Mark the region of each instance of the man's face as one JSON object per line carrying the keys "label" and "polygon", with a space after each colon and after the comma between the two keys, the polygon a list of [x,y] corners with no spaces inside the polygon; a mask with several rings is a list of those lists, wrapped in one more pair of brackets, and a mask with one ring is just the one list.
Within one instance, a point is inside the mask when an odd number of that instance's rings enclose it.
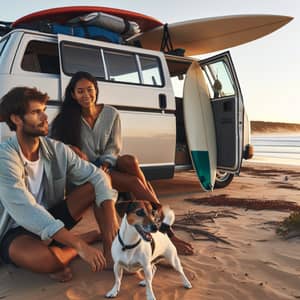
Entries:
{"label": "man's face", "polygon": [[46,136],[48,133],[48,118],[45,112],[46,108],[46,106],[47,105],[34,100],[29,102],[28,108],[26,113],[23,117],[21,124],[20,129],[24,135],[31,137]]}

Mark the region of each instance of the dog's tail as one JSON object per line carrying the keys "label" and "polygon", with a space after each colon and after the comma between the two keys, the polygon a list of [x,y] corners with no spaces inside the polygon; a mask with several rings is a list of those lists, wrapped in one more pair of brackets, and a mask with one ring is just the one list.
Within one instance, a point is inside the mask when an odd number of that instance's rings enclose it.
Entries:
{"label": "dog's tail", "polygon": [[162,222],[167,225],[171,226],[174,223],[175,219],[175,214],[173,210],[168,206],[163,206],[162,209],[164,217],[163,221]]}

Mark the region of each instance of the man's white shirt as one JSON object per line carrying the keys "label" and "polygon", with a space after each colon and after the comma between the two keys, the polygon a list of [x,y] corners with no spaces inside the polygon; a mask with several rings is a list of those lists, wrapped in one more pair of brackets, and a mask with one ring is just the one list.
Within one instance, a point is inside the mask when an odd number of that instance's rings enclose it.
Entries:
{"label": "man's white shirt", "polygon": [[[20,154],[24,164],[26,177],[27,182],[29,191],[31,192],[37,203],[47,208],[45,204],[43,201],[44,187],[42,183],[43,178],[44,168],[43,162],[40,157],[41,157],[40,152],[39,151],[39,156],[38,160],[34,161],[31,161],[26,158],[23,153],[21,149],[20,150]],[[19,226],[15,221],[15,224],[13,224],[13,228]]]}

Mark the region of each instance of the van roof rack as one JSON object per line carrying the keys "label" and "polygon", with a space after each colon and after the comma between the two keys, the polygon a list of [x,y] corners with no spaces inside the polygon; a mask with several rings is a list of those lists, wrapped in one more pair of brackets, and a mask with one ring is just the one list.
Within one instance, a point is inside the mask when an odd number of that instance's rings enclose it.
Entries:
{"label": "van roof rack", "polygon": [[4,35],[10,31],[12,30],[12,22],[2,21],[0,21],[0,37]]}

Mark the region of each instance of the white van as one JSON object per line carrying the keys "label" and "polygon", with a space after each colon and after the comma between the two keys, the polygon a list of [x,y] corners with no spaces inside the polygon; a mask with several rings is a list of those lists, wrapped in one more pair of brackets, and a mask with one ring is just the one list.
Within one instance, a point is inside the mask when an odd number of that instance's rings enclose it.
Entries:
{"label": "white van", "polygon": [[[47,110],[50,122],[58,112],[63,96],[65,88],[73,74],[78,70],[87,71],[97,77],[100,92],[99,101],[116,107],[120,111],[122,125],[123,147],[122,152],[136,155],[148,179],[172,178],[175,170],[192,168],[186,139],[183,119],[182,90],[185,74],[194,59],[175,55],[167,55],[163,52],[60,34],[52,34],[20,28],[6,33],[0,40],[0,97],[16,86],[34,86],[50,95]],[[214,114],[217,143],[217,161],[218,175],[215,187],[223,187],[229,184],[235,174],[239,173],[242,160],[250,157],[249,134],[248,121],[244,124],[246,118],[241,91],[229,52],[199,62],[204,73],[211,97],[211,103]],[[0,142],[12,134],[3,121],[0,125]],[[221,94],[216,95],[213,88],[216,79],[222,82],[224,88]]]}

